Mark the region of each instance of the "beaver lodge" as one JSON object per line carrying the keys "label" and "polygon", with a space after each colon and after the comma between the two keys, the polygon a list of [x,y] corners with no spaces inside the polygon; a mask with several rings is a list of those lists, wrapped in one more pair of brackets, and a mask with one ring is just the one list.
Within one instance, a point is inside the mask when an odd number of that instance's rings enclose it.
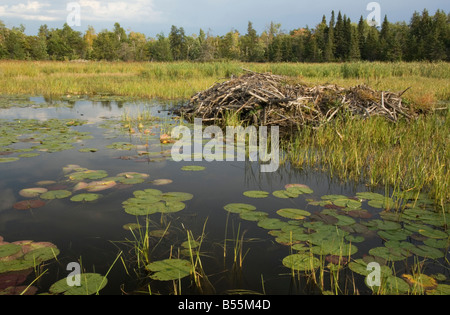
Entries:
{"label": "beaver lodge", "polygon": [[382,116],[391,121],[396,122],[401,118],[411,119],[416,114],[403,105],[402,95],[406,92],[398,93],[374,90],[364,85],[347,88],[340,87],[336,85],[314,86],[312,87],[297,83],[286,77],[267,73],[256,73],[245,69],[246,74],[215,85],[204,91],[197,93],[192,97],[187,105],[178,110],[177,114],[183,115],[187,119],[202,118],[204,122],[223,125],[231,114],[235,114],[244,125],[253,124],[263,126],[278,125],[280,129],[298,127],[304,125],[310,125],[317,126],[329,122],[334,118],[344,114],[366,118],[374,116]]}

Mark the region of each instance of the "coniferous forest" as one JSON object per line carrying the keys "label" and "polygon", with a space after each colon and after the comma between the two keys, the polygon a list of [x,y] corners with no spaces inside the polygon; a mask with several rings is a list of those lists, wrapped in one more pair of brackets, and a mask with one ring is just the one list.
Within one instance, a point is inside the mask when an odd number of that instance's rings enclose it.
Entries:
{"label": "coniferous forest", "polygon": [[245,35],[233,30],[224,35],[213,35],[201,29],[198,34],[187,35],[183,27],[172,26],[168,35],[160,33],[153,37],[148,37],[142,33],[124,30],[119,23],[115,23],[112,29],[97,31],[90,26],[84,34],[71,28],[66,22],[62,28],[50,29],[45,24],[40,27],[37,35],[26,35],[24,26],[8,28],[0,20],[0,59],[25,60],[73,60],[142,61],[179,61],[183,60],[196,61],[233,60],[248,62],[321,62],[368,61],[450,61],[450,15],[439,9],[433,16],[426,9],[420,13],[416,11],[408,22],[391,23],[386,15],[380,27],[370,26],[362,16],[358,22],[351,21],[345,14],[332,12],[330,17],[323,16],[322,20],[313,28],[306,27],[287,31],[282,30],[282,25],[273,22],[259,35],[250,21]]}

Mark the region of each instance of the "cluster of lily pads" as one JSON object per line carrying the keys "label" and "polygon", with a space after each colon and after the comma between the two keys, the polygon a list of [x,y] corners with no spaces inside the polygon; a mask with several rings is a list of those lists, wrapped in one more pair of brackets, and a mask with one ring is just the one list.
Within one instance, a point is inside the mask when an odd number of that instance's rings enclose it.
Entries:
{"label": "cluster of lily pads", "polygon": [[164,193],[160,190],[154,189],[137,190],[132,194],[135,196],[123,202],[123,207],[126,213],[137,216],[145,216],[157,213],[175,213],[185,209],[186,205],[184,202],[193,199],[193,194],[182,192],[168,192]]}
{"label": "cluster of lily pads", "polygon": [[29,158],[38,156],[43,152],[52,153],[67,150],[74,149],[74,143],[87,139],[93,138],[89,133],[74,130],[70,127],[84,125],[84,121],[79,120],[59,119],[52,119],[45,121],[41,121],[33,119],[23,120],[16,119],[12,121],[4,120],[0,120],[0,163],[4,163],[17,161],[21,158]]}
{"label": "cluster of lily pads", "polygon": [[4,241],[3,237],[0,236],[0,295],[5,294],[5,295],[18,294],[25,292],[25,294],[36,294],[37,288],[32,286],[28,287],[23,285],[35,267],[47,261],[54,259],[59,255],[60,251],[54,244],[46,242],[35,242],[30,240],[18,241],[12,243]]}
{"label": "cluster of lily pads", "polygon": [[[46,180],[36,183],[36,187],[22,189],[19,193],[21,196],[28,199],[15,203],[13,207],[18,210],[26,210],[39,208],[45,206],[48,201],[52,200],[70,198],[74,202],[90,202],[95,201],[103,196],[98,193],[114,188],[131,187],[132,185],[144,183],[149,177],[148,174],[136,172],[123,172],[114,176],[109,176],[107,172],[103,170],[92,170],[76,165],[68,165],[63,168],[66,178],[63,182],[59,182],[51,180]],[[156,186],[171,184],[172,181],[168,179],[156,179],[150,182]],[[167,196],[164,198],[168,199],[171,197]]]}
{"label": "cluster of lily pads", "polygon": [[[332,269],[347,267],[355,273],[368,276],[367,265],[375,261],[381,264],[383,272],[383,292],[401,294],[413,291],[411,284],[413,281],[410,275],[406,275],[402,278],[396,276],[389,265],[415,256],[430,260],[444,259],[450,245],[450,233],[444,229],[450,224],[450,217],[444,213],[435,212],[426,196],[400,193],[394,198],[387,198],[379,193],[363,192],[350,197],[342,195],[324,195],[319,200],[306,199],[309,207],[322,209],[317,211],[290,208],[276,210],[277,217],[270,217],[267,211],[258,211],[256,207],[248,203],[234,203],[224,206],[225,211],[239,215],[241,219],[256,222],[259,227],[269,230],[269,234],[279,243],[290,247],[293,253],[283,259],[282,264],[291,270],[303,272],[312,272],[328,263],[327,268]],[[273,197],[294,200],[302,195],[310,195],[314,193],[308,186],[297,184],[289,184],[284,189],[272,192],[260,191],[248,191],[243,194],[249,198],[264,198]],[[383,246],[371,248],[367,253],[360,252],[359,244],[378,236]],[[437,284],[426,293],[434,293],[448,290],[445,284]],[[402,211],[395,210],[401,202]],[[374,217],[374,212],[379,212],[380,218]],[[374,292],[380,288],[370,287]],[[362,208],[367,205],[371,211]],[[360,254],[361,259],[355,255]]]}

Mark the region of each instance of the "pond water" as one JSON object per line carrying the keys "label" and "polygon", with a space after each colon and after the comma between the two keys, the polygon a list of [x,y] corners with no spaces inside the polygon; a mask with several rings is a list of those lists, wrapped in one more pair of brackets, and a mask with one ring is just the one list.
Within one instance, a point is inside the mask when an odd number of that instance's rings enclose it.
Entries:
{"label": "pond water", "polygon": [[[344,183],[331,179],[328,174],[312,169],[297,170],[284,163],[275,173],[261,173],[257,162],[174,162],[170,156],[171,143],[162,143],[161,136],[180,123],[170,113],[179,102],[145,101],[130,102],[82,100],[52,103],[44,98],[30,98],[31,105],[24,107],[4,107],[0,112],[0,238],[0,287],[2,291],[1,276],[22,269],[2,266],[2,258],[13,256],[1,252],[3,244],[26,240],[52,243],[59,251],[56,260],[49,257],[42,259],[41,272],[46,271],[33,285],[38,293],[47,293],[54,283],[68,276],[67,264],[74,262],[81,264],[83,272],[107,275],[107,284],[99,294],[149,293],[174,294],[174,286],[171,280],[160,281],[153,269],[147,270],[138,261],[133,241],[146,231],[146,221],[151,235],[148,241],[149,264],[171,258],[192,262],[185,245],[189,235],[201,242],[200,253],[201,269],[205,273],[200,291],[189,277],[184,277],[177,289],[180,294],[253,292],[271,294],[314,294],[333,291],[340,294],[373,294],[364,281],[369,272],[361,271],[372,261],[393,271],[383,278],[383,288],[389,293],[412,292],[415,281],[401,275],[418,273],[415,262],[426,262],[419,274],[434,275],[432,286],[422,290],[444,290],[448,282],[448,234],[445,230],[448,219],[443,213],[435,212],[425,196],[399,197],[406,205],[401,219],[395,211],[382,211],[392,200],[383,199],[384,189],[367,194],[366,185],[359,183]],[[40,274],[32,270],[20,285],[28,285]],[[72,198],[85,193],[97,200],[78,202]],[[124,225],[139,222],[142,230],[127,230]],[[182,167],[193,165],[205,168],[191,172]],[[28,188],[41,188],[32,196],[26,195]],[[305,257],[309,257],[307,265],[314,265],[315,272],[304,266]],[[334,272],[330,261],[344,268]],[[243,192],[258,191],[257,198]]]}

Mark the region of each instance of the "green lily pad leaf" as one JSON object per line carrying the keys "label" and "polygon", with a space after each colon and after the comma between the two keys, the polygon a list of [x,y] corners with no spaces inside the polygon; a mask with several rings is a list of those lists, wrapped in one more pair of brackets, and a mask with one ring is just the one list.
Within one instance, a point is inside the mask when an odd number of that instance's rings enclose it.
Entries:
{"label": "green lily pad leaf", "polygon": [[177,201],[163,201],[155,204],[155,205],[160,213],[175,213],[183,210],[186,206],[183,202]]}
{"label": "green lily pad leaf", "polygon": [[94,153],[98,151],[98,149],[94,148],[82,148],[84,149],[80,149],[79,152],[84,153]]}
{"label": "green lily pad leaf", "polygon": [[46,247],[41,247],[33,250],[29,252],[24,255],[23,259],[28,261],[32,261],[36,263],[39,263],[50,260],[54,258],[59,255],[60,251],[56,247],[50,246],[44,246]]}
{"label": "green lily pad leaf", "polygon": [[392,221],[385,221],[377,219],[378,220],[372,220],[371,223],[374,223],[377,228],[383,230],[388,231],[392,231],[399,230],[402,228],[400,224]]}
{"label": "green lily pad leaf", "polygon": [[92,295],[97,293],[104,288],[107,284],[107,278],[99,274],[91,273],[85,273],[80,275],[80,286],[68,286],[66,278],[60,280],[52,285],[48,291],[52,294],[77,295]]}
{"label": "green lily pad leaf", "polygon": [[108,175],[106,171],[102,170],[84,170],[82,171],[78,171],[69,175],[68,176],[70,180],[75,181],[80,181],[88,179],[93,180],[97,180],[102,179],[108,177]]}
{"label": "green lily pad leaf", "polygon": [[298,253],[300,254],[295,254],[285,257],[282,262],[283,265],[288,268],[295,271],[312,271],[320,267],[320,260],[315,257],[307,253]]}
{"label": "green lily pad leaf", "polygon": [[376,247],[369,250],[369,254],[375,256],[380,257],[388,261],[401,261],[406,259],[410,255],[409,251],[405,250],[400,250],[397,248],[380,247]]}
{"label": "green lily pad leaf", "polygon": [[134,192],[133,194],[136,198],[155,197],[157,197],[159,201],[160,199],[160,195],[164,194],[163,193],[162,191],[154,189],[146,189],[144,190],[139,190]]}
{"label": "green lily pad leaf", "polygon": [[1,261],[0,259],[0,274],[6,273],[8,272],[21,271],[29,269],[34,267],[35,265],[33,261],[28,261],[21,259],[14,259],[16,260],[5,261]]}
{"label": "green lily pad leaf", "polygon": [[348,235],[345,237],[345,241],[346,240],[352,243],[360,243],[364,242],[365,238],[361,236],[358,236]]}
{"label": "green lily pad leaf", "polygon": [[202,171],[206,169],[206,167],[194,165],[189,165],[191,166],[184,166],[180,169],[183,171]]}
{"label": "green lily pad leaf", "polygon": [[227,211],[231,213],[235,213],[240,214],[244,212],[257,210],[255,209],[257,208],[252,205],[241,203],[232,203],[227,205],[223,208]]}
{"label": "green lily pad leaf", "polygon": [[287,208],[285,209],[281,209],[277,211],[277,214],[285,218],[287,218],[297,220],[302,220],[311,215],[312,214],[307,211],[298,209],[291,209]]}
{"label": "green lily pad leaf", "polygon": [[[368,268],[369,263],[364,261],[363,259],[356,259],[348,264],[349,268],[354,272],[361,275],[366,276],[367,276],[372,273],[373,269],[372,271],[369,267],[369,271]],[[380,268],[381,277],[386,277],[392,275],[392,271],[389,267],[385,265],[381,265]],[[375,262],[377,261],[372,261]]]}
{"label": "green lily pad leaf", "polygon": [[386,231],[378,231],[378,235],[382,238],[386,240],[395,240],[399,241],[406,240],[409,235],[410,237],[411,233],[405,230],[396,230],[398,231],[392,230],[388,230]]}
{"label": "green lily pad leaf", "polygon": [[290,184],[285,186],[286,191],[287,191],[290,193],[299,195],[304,194],[312,194],[314,191],[312,189],[305,185],[297,184]]}
{"label": "green lily pad leaf", "polygon": [[248,221],[259,221],[268,217],[268,213],[259,211],[244,211],[246,212],[241,212],[239,215],[241,219]]}
{"label": "green lily pad leaf", "polygon": [[181,244],[182,247],[186,249],[192,248],[193,249],[198,248],[200,246],[200,242],[199,242],[195,240],[189,240],[191,241],[186,241]]}
{"label": "green lily pad leaf", "polygon": [[343,195],[325,195],[320,198],[323,200],[329,200],[331,201],[343,199],[348,199],[348,197]]}
{"label": "green lily pad leaf", "polygon": [[130,223],[123,225],[123,229],[128,231],[133,230],[137,230],[143,228],[142,225],[141,225],[137,223]]}
{"label": "green lily pad leaf", "polygon": [[265,191],[247,191],[243,193],[246,197],[260,199],[265,198],[269,196],[269,193]]}
{"label": "green lily pad leaf", "polygon": [[45,193],[49,190],[45,188],[29,188],[27,189],[22,189],[19,193],[22,197],[29,198],[33,198],[37,197],[41,194]]}
{"label": "green lily pad leaf", "polygon": [[72,195],[73,194],[69,191],[65,190],[57,190],[53,191],[49,191],[41,195],[40,198],[44,199],[44,200],[63,199],[68,197]]}
{"label": "green lily pad leaf", "polygon": [[0,158],[0,163],[7,163],[14,162],[19,160],[19,158],[15,157],[12,157],[8,158]]}
{"label": "green lily pad leaf", "polygon": [[444,258],[444,253],[440,250],[436,248],[425,245],[419,245],[415,248],[411,249],[411,252],[418,256],[434,259]]}
{"label": "green lily pad leaf", "polygon": [[333,204],[339,207],[354,209],[359,209],[362,205],[363,204],[359,201],[351,199],[346,198],[344,199],[339,199],[333,200]]}
{"label": "green lily pad leaf", "polygon": [[410,287],[408,283],[402,279],[393,275],[389,275],[380,279],[381,283],[380,286],[369,286],[367,282],[367,277],[365,280],[366,285],[375,293],[387,295],[396,295],[405,294],[410,291]]}
{"label": "green lily pad leaf", "polygon": [[292,198],[296,198],[300,195],[297,193],[290,192],[286,190],[278,190],[273,192],[273,196],[277,197],[278,198],[285,199]]}
{"label": "green lily pad leaf", "polygon": [[450,285],[444,284],[438,284],[436,288],[434,290],[430,290],[426,291],[426,294],[429,295],[446,295],[446,296],[450,295]]}
{"label": "green lily pad leaf", "polygon": [[78,194],[80,195],[73,196],[70,200],[74,202],[91,202],[96,200],[100,198],[102,196],[98,194]]}
{"label": "green lily pad leaf", "polygon": [[289,223],[285,222],[284,222],[278,219],[272,218],[267,218],[260,220],[257,225],[262,228],[269,230],[279,230],[281,229]]}
{"label": "green lily pad leaf", "polygon": [[338,222],[335,224],[338,226],[347,226],[355,224],[356,222],[352,217],[344,215],[338,215],[334,216],[338,219]]}
{"label": "green lily pad leaf", "polygon": [[40,156],[40,154],[38,153],[26,153],[18,155],[19,158],[30,158]]}
{"label": "green lily pad leaf", "polygon": [[367,192],[359,192],[361,193],[357,193],[356,196],[361,199],[372,200],[384,200],[385,196],[382,195],[377,193]]}
{"label": "green lily pad leaf", "polygon": [[186,260],[176,259],[165,259],[167,260],[157,261],[150,264],[145,267],[148,271],[155,272],[150,277],[155,280],[164,281],[176,280],[181,279],[190,275],[192,268],[192,266],[190,262]]}
{"label": "green lily pad leaf", "polygon": [[418,232],[422,235],[423,235],[430,238],[437,239],[446,239],[449,237],[448,234],[443,231],[438,230],[434,229],[420,229]]}
{"label": "green lily pad leaf", "polygon": [[193,199],[194,196],[193,195],[189,193],[179,192],[167,192],[169,193],[164,193],[159,196],[161,200],[166,201],[188,201],[192,199]]}
{"label": "green lily pad leaf", "polygon": [[20,252],[22,248],[21,246],[14,244],[2,244],[4,245],[0,245],[0,259],[6,257],[14,255]]}
{"label": "green lily pad leaf", "polygon": [[425,245],[436,248],[444,249],[450,246],[450,241],[447,239],[434,239],[430,238],[428,239],[423,241]]}

